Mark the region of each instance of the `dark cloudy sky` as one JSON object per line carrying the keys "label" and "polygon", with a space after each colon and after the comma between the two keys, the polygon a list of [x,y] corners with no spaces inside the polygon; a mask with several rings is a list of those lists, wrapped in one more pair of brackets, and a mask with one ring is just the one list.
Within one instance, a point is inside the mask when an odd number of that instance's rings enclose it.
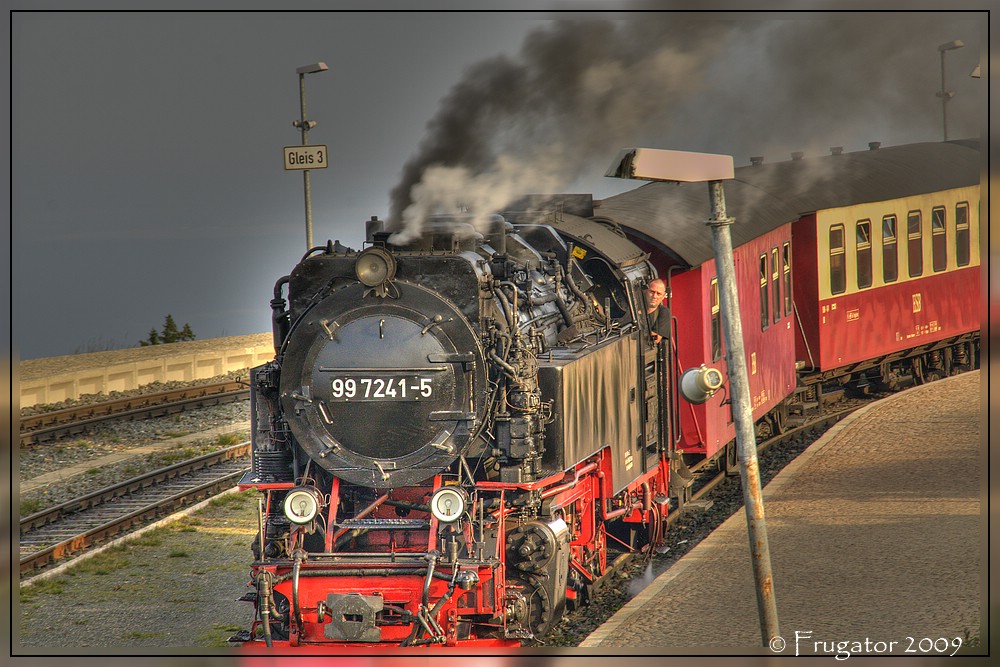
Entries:
{"label": "dark cloudy sky", "polygon": [[514,164],[511,192],[535,186],[607,196],[627,186],[601,177],[619,148],[636,145],[733,154],[739,166],[754,154],[781,161],[794,149],[816,154],[836,145],[859,151],[876,139],[886,145],[941,139],[939,44],[960,38],[967,47],[948,54],[949,132],[952,138],[978,136],[985,119],[985,81],[968,78],[985,47],[985,21],[977,14],[668,14],[656,15],[427,13],[43,13],[11,15],[12,152],[11,315],[15,359],[51,356],[120,344],[135,344],[170,313],[202,338],[269,331],[272,283],[291,269],[305,249],[302,175],[282,170],[282,147],[301,142],[291,123],[299,114],[297,66],[325,60],[331,70],[306,77],[309,117],[318,121],[309,142],[329,146],[331,167],[312,172],[314,239],[361,246],[366,218],[391,215],[390,192],[409,189],[431,163],[460,169],[469,186],[502,190],[497,179]]}

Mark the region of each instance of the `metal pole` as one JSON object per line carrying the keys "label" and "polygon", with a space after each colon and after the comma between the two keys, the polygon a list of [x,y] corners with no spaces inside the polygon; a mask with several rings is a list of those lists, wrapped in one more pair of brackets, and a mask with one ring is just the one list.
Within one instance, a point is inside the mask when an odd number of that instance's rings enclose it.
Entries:
{"label": "metal pole", "polygon": [[941,50],[941,93],[942,101],[943,123],[943,137],[944,141],[948,141],[947,124],[947,105],[948,97],[945,79],[945,50]]}
{"label": "metal pole", "polygon": [[[313,247],[310,169],[303,170],[306,225],[306,249],[307,251]],[[308,134],[309,124],[307,120],[306,110],[305,89],[305,73],[299,72],[299,79],[300,106],[301,118],[300,125],[302,146],[308,145]]]}
{"label": "metal pole", "polygon": [[712,205],[712,219],[707,223],[711,228],[720,295],[721,320],[726,350],[726,360],[730,383],[731,404],[735,425],[745,509],[756,589],[762,641],[764,646],[768,646],[771,639],[780,635],[763,504],[750,393],[737,292],[730,227],[734,220],[726,216],[725,200],[722,181],[709,181],[709,188]]}

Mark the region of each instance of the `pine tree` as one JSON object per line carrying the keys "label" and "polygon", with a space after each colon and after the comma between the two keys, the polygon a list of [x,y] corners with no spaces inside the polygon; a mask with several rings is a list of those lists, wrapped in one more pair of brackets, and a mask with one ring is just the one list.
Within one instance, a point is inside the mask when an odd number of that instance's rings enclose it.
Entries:
{"label": "pine tree", "polygon": [[173,343],[179,341],[179,332],[176,324],[171,314],[167,314],[162,332],[162,339],[164,343]]}
{"label": "pine tree", "polygon": [[158,333],[154,327],[150,331],[149,336],[147,340],[141,340],[139,345],[144,346],[155,345],[160,344],[160,337]]}
{"label": "pine tree", "polygon": [[141,346],[155,345],[185,341],[193,341],[196,337],[188,323],[184,324],[183,328],[179,331],[175,321],[170,313],[165,318],[164,324],[161,332],[157,332],[155,327],[151,329],[147,340],[138,341]]}

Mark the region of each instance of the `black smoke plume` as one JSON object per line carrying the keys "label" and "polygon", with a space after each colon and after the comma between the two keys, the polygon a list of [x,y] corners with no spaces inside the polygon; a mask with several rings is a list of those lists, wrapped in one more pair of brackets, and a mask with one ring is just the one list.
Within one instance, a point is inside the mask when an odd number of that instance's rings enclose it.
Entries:
{"label": "black smoke plume", "polygon": [[[445,97],[414,157],[404,166],[402,178],[392,190],[388,226],[404,240],[418,233],[427,215],[462,211],[485,217],[524,193],[558,191],[583,174],[600,175],[620,148],[633,145],[745,155],[771,152],[772,159],[788,159],[787,150],[826,150],[828,146],[880,140],[887,143],[940,139],[940,117],[938,44],[961,37],[969,47],[963,64],[977,58],[983,17],[965,15],[867,14],[847,18],[812,15],[730,19],[698,14],[648,14],[619,20],[559,21],[528,35],[517,57],[501,56],[473,65]],[[963,86],[949,109],[952,139],[976,132],[977,113],[986,96],[966,81],[960,62],[950,79]],[[871,135],[888,126],[900,138]]]}

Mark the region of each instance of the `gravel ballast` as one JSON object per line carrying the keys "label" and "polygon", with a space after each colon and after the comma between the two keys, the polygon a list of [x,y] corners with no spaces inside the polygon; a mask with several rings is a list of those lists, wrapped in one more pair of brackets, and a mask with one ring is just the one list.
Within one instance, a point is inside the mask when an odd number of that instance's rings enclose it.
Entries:
{"label": "gravel ballast", "polygon": [[[103,423],[91,433],[19,449],[17,460],[18,478],[22,485],[44,474],[67,470],[71,466],[93,461],[96,465],[73,477],[19,495],[21,516],[64,502],[125,479],[247,439],[249,435],[249,400],[243,400],[152,419],[138,420],[114,420]],[[98,465],[98,459],[109,454],[128,455],[130,450],[157,444],[158,453],[137,455],[111,466]],[[123,394],[130,396],[231,379],[238,373],[197,383],[171,383],[167,385],[151,385]],[[61,408],[99,401],[102,396],[84,396]],[[216,435],[199,438],[194,436],[212,429]]]}
{"label": "gravel ballast", "polygon": [[250,625],[253,604],[235,601],[248,590],[250,553],[249,545],[256,531],[256,492],[235,492],[213,500],[204,509],[85,560],[63,573],[22,588],[14,614],[15,628],[14,645],[43,652],[47,649],[88,649],[98,653],[111,648],[154,647],[158,649],[226,647],[228,637]]}

